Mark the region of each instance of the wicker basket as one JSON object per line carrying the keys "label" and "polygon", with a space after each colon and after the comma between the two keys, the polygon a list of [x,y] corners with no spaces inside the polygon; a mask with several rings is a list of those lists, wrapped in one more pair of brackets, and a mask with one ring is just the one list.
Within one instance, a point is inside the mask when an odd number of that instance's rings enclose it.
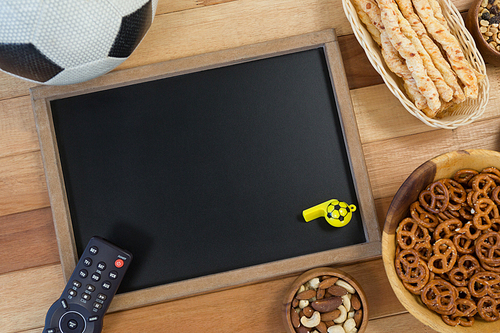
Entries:
{"label": "wicker basket", "polygon": [[466,57],[474,69],[484,75],[484,79],[480,81],[478,98],[474,100],[469,98],[455,107],[445,117],[434,119],[427,116],[413,104],[405,94],[402,80],[389,70],[382,57],[380,48],[373,40],[366,28],[360,20],[354,7],[350,0],[342,0],[345,13],[352,27],[354,34],[364,50],[370,62],[383,79],[389,89],[400,101],[408,112],[426,124],[432,127],[448,129],[453,129],[471,123],[483,114],[489,98],[489,83],[486,73],[486,67],[483,59],[478,50],[472,37],[466,28],[463,20],[459,12],[450,0],[438,0],[442,7],[443,15],[446,19],[452,33],[458,40]]}

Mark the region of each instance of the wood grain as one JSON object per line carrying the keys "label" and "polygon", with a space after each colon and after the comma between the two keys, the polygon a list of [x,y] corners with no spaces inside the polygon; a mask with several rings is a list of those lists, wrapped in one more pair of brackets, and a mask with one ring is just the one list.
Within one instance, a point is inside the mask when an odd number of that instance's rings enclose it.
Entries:
{"label": "wood grain", "polygon": [[[447,151],[465,148],[486,148],[500,150],[499,130],[500,124],[497,92],[500,88],[500,68],[488,66],[491,89],[490,102],[483,117],[474,124],[451,131],[431,129],[408,114],[380,81],[354,37],[343,12],[340,0],[205,0],[160,0],[156,17],[151,30],[134,54],[115,71],[129,68],[291,36],[333,27],[337,29],[356,117],[380,225],[395,192],[411,171],[426,160]],[[0,72],[0,254],[3,258],[0,262],[0,332],[40,333],[46,311],[63,289],[62,271],[53,247],[55,242],[43,167],[29,97],[29,88],[36,85]],[[279,308],[282,295],[295,276],[289,276],[265,282],[127,311],[112,313],[105,317],[105,332],[157,331],[244,332],[283,332]],[[371,318],[367,332],[433,332],[405,311],[390,288],[380,258],[368,262],[340,267],[353,276],[362,284],[369,301]],[[469,7],[472,0],[454,0],[455,5],[464,13]]]}
{"label": "wood grain", "polygon": [[41,209],[17,214],[2,216],[0,218],[0,258],[0,274],[28,268],[57,263],[60,261],[56,242],[54,242],[55,236],[54,228],[50,207]]}

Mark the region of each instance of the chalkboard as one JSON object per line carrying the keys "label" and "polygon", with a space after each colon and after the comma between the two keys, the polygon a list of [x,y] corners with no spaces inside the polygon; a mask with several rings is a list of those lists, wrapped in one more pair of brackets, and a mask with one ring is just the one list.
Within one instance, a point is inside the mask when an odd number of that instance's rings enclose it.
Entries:
{"label": "chalkboard", "polygon": [[[361,202],[351,159],[352,148],[347,144],[336,82],[332,82],[328,51],[322,44],[287,52],[267,54],[261,57],[120,86],[50,99],[48,118],[57,155],[58,170],[62,176],[70,228],[77,258],[82,253],[89,239],[95,235],[102,236],[133,253],[134,259],[118,292],[125,293],[180,283],[252,267],[264,267],[268,264],[370,243],[363,212],[370,203]],[[322,218],[306,223],[301,215],[303,210],[333,198],[359,206],[348,226],[333,228]]]}

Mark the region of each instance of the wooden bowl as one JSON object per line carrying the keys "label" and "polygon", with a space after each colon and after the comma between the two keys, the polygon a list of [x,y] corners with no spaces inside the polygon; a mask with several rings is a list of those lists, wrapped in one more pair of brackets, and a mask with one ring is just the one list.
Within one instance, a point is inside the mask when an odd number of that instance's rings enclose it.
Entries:
{"label": "wooden bowl", "polygon": [[290,286],[286,293],[282,306],[282,317],[287,333],[295,333],[297,332],[293,326],[291,320],[292,302],[300,286],[317,277],[328,276],[337,277],[343,280],[352,286],[356,291],[361,302],[362,315],[361,324],[358,329],[358,333],[364,332],[368,323],[368,306],[365,294],[358,282],[350,275],[340,270],[328,267],[320,267],[305,272],[296,279]]}
{"label": "wooden bowl", "polygon": [[492,166],[500,169],[500,152],[485,150],[462,150],[447,153],[432,159],[419,166],[406,180],[395,195],[387,213],[382,238],[382,256],[385,269],[392,288],[398,299],[407,310],[422,323],[439,332],[476,332],[487,333],[500,332],[500,321],[488,322],[476,318],[474,325],[470,328],[460,326],[454,327],[445,324],[439,315],[429,309],[421,302],[420,298],[407,291],[396,273],[394,264],[396,247],[395,232],[400,221],[409,215],[409,208],[412,203],[417,200],[420,192],[429,184],[439,179],[451,177],[457,170],[468,168],[480,171],[485,168]]}
{"label": "wooden bowl", "polygon": [[480,6],[483,0],[474,0],[468,12],[466,17],[465,24],[475,41],[477,48],[483,57],[486,62],[493,65],[498,66],[500,65],[500,52],[490,46],[484,38],[480,31],[480,26],[478,17]]}

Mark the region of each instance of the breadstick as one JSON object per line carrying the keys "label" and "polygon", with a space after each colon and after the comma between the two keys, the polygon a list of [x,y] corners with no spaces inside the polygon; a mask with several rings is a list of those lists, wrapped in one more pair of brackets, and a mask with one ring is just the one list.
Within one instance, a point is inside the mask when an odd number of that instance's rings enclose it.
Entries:
{"label": "breadstick", "polygon": [[379,0],[379,7],[381,11],[381,18],[392,44],[400,54],[406,61],[407,66],[416,82],[417,86],[422,94],[426,99],[428,105],[431,111],[436,112],[440,109],[441,104],[437,90],[434,84],[427,74],[421,58],[413,45],[403,34],[399,26],[397,14],[395,12],[392,5],[393,0]]}
{"label": "breadstick", "polygon": [[404,86],[409,98],[419,110],[426,108],[428,109],[425,98],[418,89],[417,85],[404,61],[391,43],[383,25],[381,19],[380,9],[374,0],[353,0],[354,5],[370,19],[370,24],[379,30],[379,34],[381,42],[381,49],[384,60],[390,70],[403,79]]}
{"label": "breadstick", "polygon": [[429,4],[434,14],[434,16],[443,26],[448,27],[448,24],[443,15],[441,7],[438,1],[436,0],[429,0]]}
{"label": "breadstick", "polygon": [[451,65],[464,86],[465,97],[478,98],[478,87],[477,78],[474,71],[465,58],[465,57],[456,38],[450,33],[448,29],[438,22],[427,0],[412,0],[415,8],[427,30],[431,35],[442,47],[447,55]]}
{"label": "breadstick", "polygon": [[422,44],[415,31],[411,27],[408,21],[404,18],[402,14],[397,7],[396,3],[393,2],[394,10],[398,16],[398,20],[400,28],[403,33],[412,43],[421,57],[428,76],[429,76],[435,85],[438,92],[441,98],[446,102],[452,101],[453,96],[453,91],[444,80],[442,75],[438,69],[435,66],[430,56],[425,49]]}
{"label": "breadstick", "polygon": [[380,35],[381,39],[382,54],[386,63],[390,70],[403,79],[405,89],[409,97],[418,109],[421,110],[427,108],[427,103],[424,96],[419,91],[415,81],[412,76],[406,65],[399,55],[397,51],[391,43],[387,34],[384,30]]}
{"label": "breadstick", "polygon": [[380,32],[378,28],[374,25],[371,19],[367,13],[361,8],[361,4],[357,1],[353,1],[353,4],[359,17],[361,21],[365,26],[375,42],[380,46],[381,46],[381,41]]}
{"label": "breadstick", "polygon": [[458,83],[457,78],[450,65],[443,56],[440,49],[438,47],[427,34],[427,32],[424,26],[415,12],[414,12],[411,0],[396,0],[403,15],[410,24],[410,25],[417,34],[422,44],[430,56],[435,66],[441,73],[445,81],[453,90],[453,101],[457,103],[461,102],[466,99],[462,89]]}

